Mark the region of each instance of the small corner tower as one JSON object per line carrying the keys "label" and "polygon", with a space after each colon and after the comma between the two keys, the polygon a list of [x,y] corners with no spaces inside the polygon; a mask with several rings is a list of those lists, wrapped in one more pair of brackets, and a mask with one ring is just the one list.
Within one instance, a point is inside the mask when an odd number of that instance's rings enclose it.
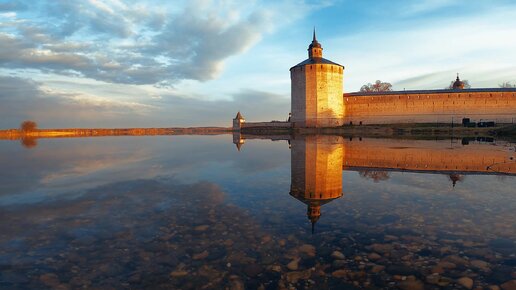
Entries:
{"label": "small corner tower", "polygon": [[343,82],[343,76],[344,66],[335,63],[323,58],[323,49],[321,44],[317,41],[316,34],[314,29],[312,41],[308,48],[308,59],[298,64],[290,69],[291,79],[291,110],[292,114],[291,121],[293,127],[310,127],[314,128],[329,127],[335,127],[343,125],[344,121]]}
{"label": "small corner tower", "polygon": [[244,122],[245,124],[245,120],[239,111],[236,116],[233,120],[233,127],[232,127],[234,131],[240,131],[240,130],[242,126]]}

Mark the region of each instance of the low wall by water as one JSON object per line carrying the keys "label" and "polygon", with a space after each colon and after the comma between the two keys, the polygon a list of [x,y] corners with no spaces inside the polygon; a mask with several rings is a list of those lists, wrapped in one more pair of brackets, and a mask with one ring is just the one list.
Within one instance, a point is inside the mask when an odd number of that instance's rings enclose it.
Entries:
{"label": "low wall by water", "polygon": [[407,123],[460,123],[463,118],[470,118],[475,121],[490,120],[500,123],[511,123],[516,122],[516,89],[508,88],[498,89],[437,90],[401,91],[371,93],[352,93],[344,94],[344,114],[345,124],[384,124]]}
{"label": "low wall by water", "polygon": [[290,123],[288,122],[244,122],[246,123],[242,123],[242,127],[248,128],[263,127],[269,127],[286,128],[290,127]]}
{"label": "low wall by water", "polygon": [[274,122],[245,122],[241,124],[241,128],[244,129],[256,128],[254,129],[262,128],[290,128],[292,123],[288,122],[272,121]]}

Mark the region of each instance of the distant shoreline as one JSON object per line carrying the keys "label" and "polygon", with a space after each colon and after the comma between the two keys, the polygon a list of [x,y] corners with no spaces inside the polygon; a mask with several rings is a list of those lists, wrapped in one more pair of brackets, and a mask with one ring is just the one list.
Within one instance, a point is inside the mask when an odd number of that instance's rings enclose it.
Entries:
{"label": "distant shoreline", "polygon": [[[390,124],[354,126],[348,125],[342,127],[324,128],[276,128],[272,127],[244,128],[239,133],[246,134],[264,135],[275,134],[298,134],[302,135],[317,134],[328,134],[349,136],[383,138],[423,138],[496,137],[516,141],[516,125],[510,124],[487,128],[468,128],[444,123],[440,124],[417,124]],[[230,134],[234,132],[231,127],[172,127],[170,128],[77,128],[55,129],[36,129],[29,131],[24,131],[17,129],[0,130],[0,140],[9,140],[51,138],[96,137],[111,136],[148,136],[171,135],[213,135]]]}
{"label": "distant shoreline", "polygon": [[0,139],[4,139],[13,140],[25,138],[60,138],[83,137],[119,136],[144,136],[167,135],[211,135],[226,134],[231,132],[231,128],[221,127],[189,127],[185,128],[77,128],[55,129],[37,129],[29,131],[24,131],[17,129],[0,130]]}

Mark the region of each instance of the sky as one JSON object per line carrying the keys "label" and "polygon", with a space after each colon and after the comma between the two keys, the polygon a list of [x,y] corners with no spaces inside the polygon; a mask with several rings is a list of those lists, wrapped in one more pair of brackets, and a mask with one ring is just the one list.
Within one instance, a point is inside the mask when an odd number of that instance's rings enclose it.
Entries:
{"label": "sky", "polygon": [[475,88],[497,87],[504,82],[516,82],[516,1],[502,0],[360,0],[331,0],[315,1],[301,0],[229,1],[192,0],[188,1],[146,0],[0,0],[0,129],[15,128],[25,119],[35,120],[40,128],[107,127],[231,126],[231,120],[239,110],[248,121],[285,120],[290,110],[290,79],[289,68],[307,58],[307,50],[314,26],[325,57],[344,66],[344,92],[358,91],[362,85],[379,80],[391,82],[394,90],[413,89],[439,89],[448,86],[458,73]]}

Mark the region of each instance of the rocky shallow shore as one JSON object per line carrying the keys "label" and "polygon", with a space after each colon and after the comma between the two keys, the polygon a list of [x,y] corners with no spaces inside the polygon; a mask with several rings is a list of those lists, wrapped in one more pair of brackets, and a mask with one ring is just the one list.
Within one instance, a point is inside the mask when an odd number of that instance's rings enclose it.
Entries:
{"label": "rocky shallow shore", "polygon": [[[289,223],[286,214],[274,209],[274,200],[266,200],[256,206],[264,211],[260,220],[253,211],[241,208],[228,201],[219,187],[209,183],[198,183],[190,185],[172,185],[150,180],[143,180],[110,185],[95,189],[76,200],[64,201],[52,206],[38,205],[28,212],[3,212],[2,237],[0,289],[142,289],[396,289],[457,289],[514,290],[516,285],[516,260],[512,223],[500,223],[497,216],[511,213],[493,214],[491,229],[476,226],[469,213],[453,224],[447,220],[457,218],[452,210],[437,218],[428,218],[407,209],[408,201],[390,201],[386,197],[368,212],[360,211],[371,201],[368,195],[345,202],[338,208],[342,212],[330,211],[325,218],[329,221],[338,213],[344,225],[337,219],[322,225],[313,236],[303,224]],[[428,201],[422,201],[420,207],[428,206]]]}

